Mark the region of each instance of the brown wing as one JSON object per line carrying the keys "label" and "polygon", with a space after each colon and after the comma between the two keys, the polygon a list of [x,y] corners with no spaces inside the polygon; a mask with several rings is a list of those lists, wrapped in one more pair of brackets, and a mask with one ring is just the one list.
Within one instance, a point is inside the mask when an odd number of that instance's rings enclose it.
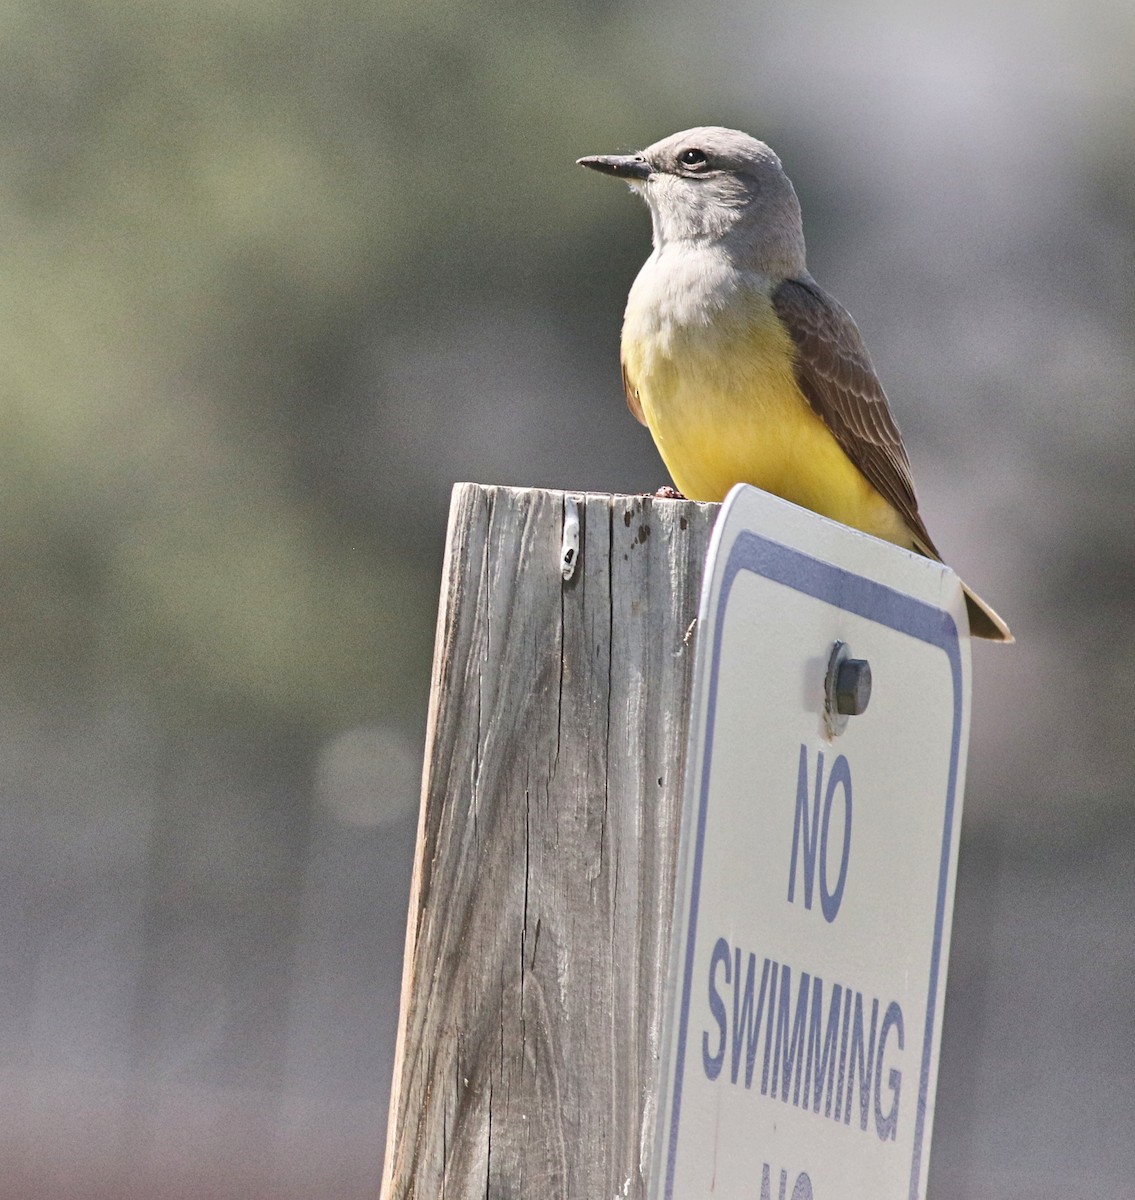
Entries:
{"label": "brown wing", "polygon": [[919,516],[909,462],[900,434],[855,323],[849,314],[811,280],[784,280],[772,295],[773,306],[796,346],[795,376],[803,394],[837,439],[842,449],[881,495],[894,507],[920,542],[919,548],[936,557],[940,557]]}
{"label": "brown wing", "polygon": [[630,410],[640,424],[647,425],[636,390],[632,386],[627,375],[626,363],[622,363],[622,379],[627,403]]}

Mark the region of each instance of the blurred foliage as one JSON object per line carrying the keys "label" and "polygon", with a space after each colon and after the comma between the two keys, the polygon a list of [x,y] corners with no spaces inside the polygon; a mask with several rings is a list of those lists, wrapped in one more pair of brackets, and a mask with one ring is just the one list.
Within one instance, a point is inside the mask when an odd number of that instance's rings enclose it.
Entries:
{"label": "blurred foliage", "polygon": [[408,559],[375,527],[329,505],[315,439],[336,365],[365,327],[411,328],[424,309],[457,287],[464,298],[526,284],[553,290],[555,271],[536,272],[541,253],[570,242],[595,213],[544,163],[573,157],[642,122],[618,14],[566,4],[536,9],[487,3],[212,3],[28,1],[0,8],[0,201],[7,233],[0,249],[5,580],[0,620],[8,674],[40,698],[141,686],[182,718],[215,711],[334,724],[404,702],[407,674],[424,679],[432,627],[437,549]]}

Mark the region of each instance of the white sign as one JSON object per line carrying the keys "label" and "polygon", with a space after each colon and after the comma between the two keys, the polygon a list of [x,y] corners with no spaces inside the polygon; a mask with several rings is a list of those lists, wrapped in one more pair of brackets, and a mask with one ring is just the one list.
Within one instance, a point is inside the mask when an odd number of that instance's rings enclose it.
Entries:
{"label": "white sign", "polygon": [[[915,1199],[925,1194],[953,900],[969,721],[969,634],[961,585],[951,570],[742,485],[727,497],[713,534],[701,599],[662,1083],[650,1195],[656,1200],[792,1200]],[[835,700],[832,684],[838,659],[852,659],[850,683],[859,671],[859,714],[854,696]]]}

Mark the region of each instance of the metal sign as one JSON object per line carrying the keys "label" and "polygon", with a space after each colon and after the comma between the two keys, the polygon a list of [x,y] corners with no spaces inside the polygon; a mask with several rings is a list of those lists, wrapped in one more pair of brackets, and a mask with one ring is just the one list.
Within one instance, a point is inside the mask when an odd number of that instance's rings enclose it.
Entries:
{"label": "metal sign", "polygon": [[711,540],[696,634],[696,663],[660,1100],[650,1195],[656,1200],[744,1197],[748,1200],[912,1200],[925,1194],[969,724],[969,634],[960,582],[947,567],[880,542],[744,485],[727,497]]}

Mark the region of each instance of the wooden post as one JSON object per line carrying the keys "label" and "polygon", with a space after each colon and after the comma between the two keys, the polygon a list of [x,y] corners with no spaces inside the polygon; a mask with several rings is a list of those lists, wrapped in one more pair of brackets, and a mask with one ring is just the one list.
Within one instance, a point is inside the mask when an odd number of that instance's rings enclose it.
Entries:
{"label": "wooden post", "polygon": [[[387,1200],[479,1197],[611,1200],[642,1195],[649,1153],[677,849],[694,621],[714,505],[632,496],[566,493],[459,484],[453,492],[434,665],[420,823],[410,907],[401,1014],[382,1195]],[[565,583],[559,566],[566,497],[579,504],[581,553],[574,576]]]}

